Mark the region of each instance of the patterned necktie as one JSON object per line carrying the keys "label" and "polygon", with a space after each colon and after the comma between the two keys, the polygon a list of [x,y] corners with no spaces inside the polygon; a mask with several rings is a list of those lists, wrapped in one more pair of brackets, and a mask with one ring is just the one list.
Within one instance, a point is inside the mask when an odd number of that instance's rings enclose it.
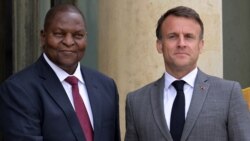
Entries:
{"label": "patterned necktie", "polygon": [[75,110],[76,113],[82,129],[86,139],[86,141],[93,141],[93,131],[88,114],[84,103],[80,95],[78,85],[78,79],[74,76],[70,76],[65,79],[66,83],[67,81],[72,87],[72,91],[73,99]]}
{"label": "patterned necktie", "polygon": [[185,81],[181,80],[176,80],[178,81],[174,81],[172,84],[176,90],[177,92],[177,94],[173,104],[171,116],[170,127],[170,132],[174,141],[180,141],[182,134],[183,129],[185,122],[185,98],[183,90],[183,87],[185,83]]}

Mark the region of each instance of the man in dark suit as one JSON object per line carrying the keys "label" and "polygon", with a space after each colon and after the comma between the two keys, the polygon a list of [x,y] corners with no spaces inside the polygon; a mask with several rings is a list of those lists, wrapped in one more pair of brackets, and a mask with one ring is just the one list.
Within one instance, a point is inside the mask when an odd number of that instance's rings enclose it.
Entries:
{"label": "man in dark suit", "polygon": [[[76,6],[66,4],[57,6],[49,10],[45,18],[44,28],[41,32],[41,40],[43,49],[43,53],[35,63],[18,73],[12,76],[1,85],[0,94],[0,109],[1,127],[3,131],[3,136],[5,141],[120,141],[118,92],[114,81],[100,73],[81,66],[79,62],[83,57],[87,43],[86,38],[87,34],[84,16]],[[76,81],[73,85],[72,80]]]}
{"label": "man in dark suit", "polygon": [[198,14],[192,9],[184,6],[180,6],[169,10],[158,20],[158,25],[156,30],[157,40],[157,48],[158,52],[163,54],[166,72],[160,79],[145,86],[135,91],[128,94],[126,104],[126,130],[125,141],[250,141],[250,114],[241,92],[241,87],[238,82],[230,81],[205,74],[197,68],[197,61],[203,47],[203,24]]}

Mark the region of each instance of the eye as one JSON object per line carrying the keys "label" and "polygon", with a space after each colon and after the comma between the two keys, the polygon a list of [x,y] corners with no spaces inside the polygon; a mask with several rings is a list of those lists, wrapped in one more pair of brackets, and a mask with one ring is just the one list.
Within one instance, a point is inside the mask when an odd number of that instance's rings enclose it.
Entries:
{"label": "eye", "polygon": [[74,37],[74,38],[78,39],[82,39],[86,37],[86,33],[77,33],[73,35]]}
{"label": "eye", "polygon": [[184,36],[186,37],[184,38],[189,39],[195,39],[195,36],[192,34],[188,34]]}
{"label": "eye", "polygon": [[79,34],[74,34],[74,38],[78,39],[82,39],[84,36],[85,35],[81,34],[77,33]]}
{"label": "eye", "polygon": [[54,32],[53,35],[57,37],[63,37],[65,35],[61,32]]}
{"label": "eye", "polygon": [[173,34],[169,34],[168,36],[167,34],[167,39],[172,39],[170,40],[175,39],[177,38],[177,35]]}

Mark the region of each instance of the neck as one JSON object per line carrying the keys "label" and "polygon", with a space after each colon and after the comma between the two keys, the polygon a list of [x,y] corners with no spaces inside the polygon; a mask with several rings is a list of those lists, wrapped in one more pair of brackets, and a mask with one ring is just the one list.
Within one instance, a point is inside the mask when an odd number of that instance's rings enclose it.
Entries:
{"label": "neck", "polygon": [[196,68],[188,69],[172,69],[166,68],[166,72],[169,73],[169,74],[177,79],[181,79],[182,78],[188,74]]}

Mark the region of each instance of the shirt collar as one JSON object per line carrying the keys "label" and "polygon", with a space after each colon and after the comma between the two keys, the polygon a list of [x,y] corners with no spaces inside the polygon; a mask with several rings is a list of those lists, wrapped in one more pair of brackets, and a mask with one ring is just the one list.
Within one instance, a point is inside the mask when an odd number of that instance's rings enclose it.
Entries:
{"label": "shirt collar", "polygon": [[65,71],[59,67],[50,60],[44,52],[43,55],[43,56],[46,61],[53,70],[59,79],[61,83],[63,81],[69,76],[73,76],[77,77],[77,78],[81,83],[85,83],[84,82],[80,68],[80,63],[79,61],[76,69],[73,75],[70,75]]}
{"label": "shirt collar", "polygon": [[[189,73],[180,79],[183,80],[189,85],[192,87],[194,87],[195,80],[197,75],[198,71],[197,67]],[[176,80],[177,80],[177,79],[169,74],[170,73],[165,72],[164,79],[165,77],[165,88],[169,88],[170,85]]]}

